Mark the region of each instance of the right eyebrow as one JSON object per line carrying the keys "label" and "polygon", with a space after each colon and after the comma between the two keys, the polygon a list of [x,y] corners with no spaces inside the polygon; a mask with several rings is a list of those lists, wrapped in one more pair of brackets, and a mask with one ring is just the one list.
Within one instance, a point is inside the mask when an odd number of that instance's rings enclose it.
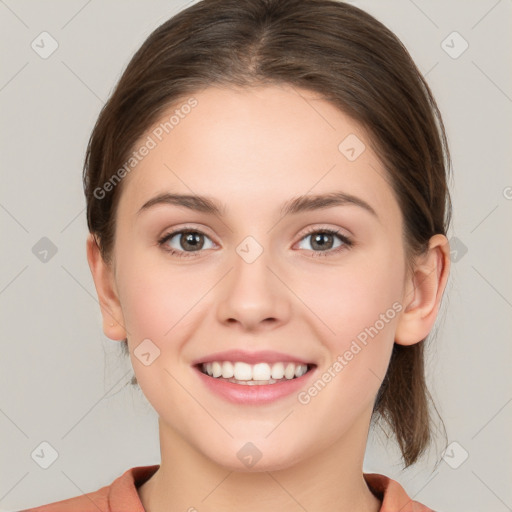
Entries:
{"label": "right eyebrow", "polygon": [[226,209],[226,205],[221,205],[209,198],[205,196],[162,193],[150,199],[138,210],[137,215],[150,208],[162,204],[166,204],[180,206],[196,211],[215,215],[219,216],[223,216]]}

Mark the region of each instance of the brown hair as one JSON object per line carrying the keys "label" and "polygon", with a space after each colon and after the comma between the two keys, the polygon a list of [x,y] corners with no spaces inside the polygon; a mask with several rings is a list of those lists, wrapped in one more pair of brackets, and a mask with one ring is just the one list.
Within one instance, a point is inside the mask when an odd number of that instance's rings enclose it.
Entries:
{"label": "brown hair", "polygon": [[[450,159],[442,118],[429,87],[399,39],[374,17],[356,7],[334,0],[203,0],[180,12],[153,31],[133,57],[100,114],[88,144],[83,175],[89,231],[96,234],[103,259],[110,264],[115,233],[116,208],[122,189],[122,180],[106,194],[104,186],[124,164],[136,143],[170,106],[211,85],[242,86],[289,84],[318,93],[362,125],[370,135],[370,144],[385,166],[404,219],[404,243],[408,267],[412,270],[413,258],[427,249],[430,237],[437,233],[446,234],[451,216],[451,204],[447,183]],[[394,345],[388,369],[376,399],[373,418],[382,417],[396,435],[406,467],[415,462],[429,444],[431,437],[430,400],[424,376],[424,344],[424,340],[411,346]],[[128,355],[127,340],[123,340],[123,352]]]}

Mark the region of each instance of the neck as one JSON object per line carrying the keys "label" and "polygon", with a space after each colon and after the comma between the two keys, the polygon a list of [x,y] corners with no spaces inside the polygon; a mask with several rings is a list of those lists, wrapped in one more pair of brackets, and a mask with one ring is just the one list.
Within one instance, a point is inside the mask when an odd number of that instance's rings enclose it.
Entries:
{"label": "neck", "polygon": [[381,503],[368,488],[363,476],[362,465],[367,436],[354,438],[361,430],[360,426],[323,451],[315,453],[312,457],[302,459],[287,468],[279,470],[239,472],[220,466],[197,450],[160,419],[159,424],[160,429],[161,463],[157,472],[137,490],[146,512],[163,512],[169,510],[199,510],[203,512],[217,511],[258,512],[262,510],[279,510],[283,512],[295,512],[300,509],[315,512],[330,510],[341,512],[379,512]]}

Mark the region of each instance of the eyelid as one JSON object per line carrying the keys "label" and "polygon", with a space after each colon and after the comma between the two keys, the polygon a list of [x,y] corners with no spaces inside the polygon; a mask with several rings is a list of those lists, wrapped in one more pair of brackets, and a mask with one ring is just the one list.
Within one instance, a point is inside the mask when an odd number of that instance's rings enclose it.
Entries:
{"label": "eyelid", "polygon": [[313,225],[303,229],[306,231],[302,231],[296,236],[300,236],[299,240],[302,240],[304,237],[313,233],[326,231],[327,232],[331,232],[350,240],[352,239],[352,235],[345,229],[338,226],[322,225]]}
{"label": "eyelid", "polygon": [[309,236],[316,233],[327,233],[340,239],[342,243],[342,245],[336,248],[323,251],[309,251],[319,256],[325,255],[326,256],[333,255],[340,251],[352,248],[355,244],[353,236],[344,233],[342,228],[337,227],[319,226],[312,226],[306,229],[308,231],[301,233],[299,240],[294,245],[294,246],[302,241]]}
{"label": "eyelid", "polygon": [[[293,246],[301,242],[310,235],[317,233],[327,233],[340,239],[343,244],[336,248],[323,251],[308,251],[313,253],[317,256],[332,256],[341,251],[350,249],[355,244],[353,240],[352,235],[348,235],[344,233],[342,228],[337,227],[319,226],[309,226],[306,230],[301,233],[299,239],[295,242]],[[158,238],[157,246],[163,246],[171,239],[178,235],[188,232],[198,233],[208,238],[216,245],[218,245],[212,237],[201,228],[189,225],[177,227],[165,232],[165,234]],[[204,250],[192,251],[186,251],[169,248],[162,248],[172,255],[178,254],[178,257],[193,257],[205,251]]]}
{"label": "eyelid", "polygon": [[208,228],[202,226],[201,224],[199,227],[196,225],[190,225],[184,224],[186,225],[175,227],[169,228],[164,230],[162,235],[157,238],[161,239],[171,235],[175,235],[182,232],[186,231],[190,231],[199,233],[209,237],[213,242],[215,237],[209,232]]}
{"label": "eyelid", "polygon": [[[175,236],[181,234],[185,232],[192,232],[200,234],[208,238],[212,241],[214,245],[218,246],[219,244],[215,241],[214,237],[207,233],[207,229],[202,227],[200,228],[190,225],[186,225],[168,229],[170,230],[164,230],[164,234],[158,237],[157,242],[158,245],[162,245],[164,244]],[[202,251],[190,251],[189,254],[193,254],[195,252],[204,252]],[[171,251],[171,249],[168,250]]]}

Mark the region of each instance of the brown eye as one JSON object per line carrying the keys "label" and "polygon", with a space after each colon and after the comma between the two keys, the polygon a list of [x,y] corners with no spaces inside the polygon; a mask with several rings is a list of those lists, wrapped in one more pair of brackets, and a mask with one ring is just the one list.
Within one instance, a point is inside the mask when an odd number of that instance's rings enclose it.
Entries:
{"label": "brown eye", "polygon": [[175,255],[187,257],[186,253],[200,252],[201,249],[208,248],[213,248],[213,244],[209,247],[208,246],[209,237],[200,231],[194,230],[178,230],[165,235],[158,241],[159,245],[163,247],[163,249],[170,252]]}
{"label": "brown eye", "polygon": [[353,245],[351,240],[349,238],[337,231],[329,229],[318,229],[312,231],[302,238],[301,241],[310,239],[309,246],[310,244],[311,250],[307,247],[302,247],[303,249],[310,250],[319,253],[318,255],[324,255],[320,253],[325,253],[326,256],[337,252]]}

